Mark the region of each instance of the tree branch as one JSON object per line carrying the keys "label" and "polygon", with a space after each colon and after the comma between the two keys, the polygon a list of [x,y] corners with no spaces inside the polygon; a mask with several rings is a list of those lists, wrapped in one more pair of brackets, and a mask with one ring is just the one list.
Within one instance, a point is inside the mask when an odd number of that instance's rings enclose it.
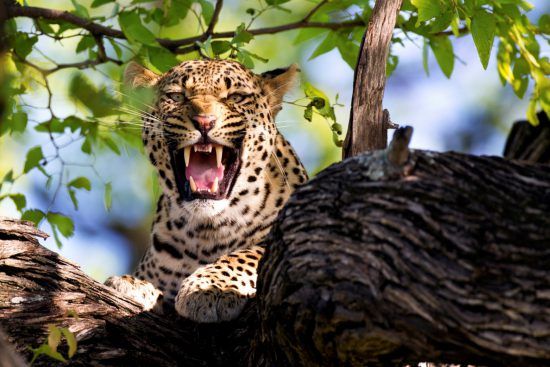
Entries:
{"label": "tree branch", "polygon": [[342,152],[344,158],[354,156],[362,152],[385,148],[387,140],[387,124],[383,117],[382,103],[386,79],[386,68],[387,56],[398,13],[403,0],[378,0],[375,4],[369,24],[362,41],[361,48],[355,72],[351,113],[349,125]]}
{"label": "tree branch", "polygon": [[[122,31],[98,24],[88,19],[83,18],[66,11],[36,7],[24,6],[9,6],[7,9],[7,19],[13,18],[21,16],[33,19],[45,19],[57,21],[65,21],[78,26],[88,31],[95,36],[103,36],[120,39],[127,39]],[[263,35],[269,35],[304,28],[314,28],[334,30],[365,26],[364,20],[359,19],[340,22],[315,22],[309,20],[322,5],[324,5],[325,1],[321,1],[304,16],[301,20],[294,22],[277,26],[267,27],[249,30],[250,33],[256,36]],[[214,28],[217,23],[224,2],[221,0],[216,3],[213,17],[208,27],[204,33],[196,36],[179,39],[174,39],[158,38],[157,42],[162,46],[177,54],[183,54],[198,50],[197,41],[204,41],[209,37],[215,39],[230,38],[234,36],[234,31],[227,31],[215,33]],[[451,35],[451,31],[444,31],[437,34],[444,35]]]}
{"label": "tree branch", "polygon": [[[0,323],[17,351],[29,359],[29,346],[36,347],[45,341],[48,323],[67,328],[77,336],[78,348],[69,365],[78,367],[93,365],[111,366],[142,365],[169,366],[385,366],[414,365],[422,361],[500,366],[548,366],[550,362],[550,309],[548,286],[550,263],[550,226],[548,193],[550,189],[550,171],[547,166],[508,161],[500,158],[407,150],[410,130],[403,127],[388,150],[362,154],[329,167],[295,192],[277,219],[266,241],[269,245],[259,269],[257,298],[249,303],[240,318],[234,322],[209,325],[191,323],[172,314],[159,315],[143,312],[136,303],[86,276],[77,266],[38,244],[34,237],[45,235],[27,223],[0,218]],[[41,356],[35,366],[51,366],[51,360]],[[68,311],[76,311],[78,318],[71,317]],[[387,159],[393,151],[398,160]]]}
{"label": "tree branch", "polygon": [[218,22],[219,16],[223,6],[223,0],[217,0],[216,3],[213,15],[207,29],[206,28],[205,34],[210,35],[213,33],[214,28]]}

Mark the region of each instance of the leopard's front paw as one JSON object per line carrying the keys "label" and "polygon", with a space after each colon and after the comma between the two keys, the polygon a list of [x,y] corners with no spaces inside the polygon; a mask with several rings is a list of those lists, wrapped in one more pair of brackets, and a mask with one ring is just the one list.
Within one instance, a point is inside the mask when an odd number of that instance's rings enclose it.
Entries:
{"label": "leopard's front paw", "polygon": [[162,292],[159,290],[152,284],[146,281],[138,279],[128,275],[124,275],[122,276],[112,276],[107,279],[104,284],[122,293],[140,303],[145,311],[152,310],[159,313],[161,310]]}
{"label": "leopard's front paw", "polygon": [[229,288],[222,289],[219,285],[214,284],[212,280],[205,277],[197,277],[192,275],[184,280],[178,293],[175,300],[175,308],[179,315],[197,322],[208,323],[212,323],[232,320],[238,317],[242,311],[248,299],[252,295],[245,295],[240,293],[236,290]]}

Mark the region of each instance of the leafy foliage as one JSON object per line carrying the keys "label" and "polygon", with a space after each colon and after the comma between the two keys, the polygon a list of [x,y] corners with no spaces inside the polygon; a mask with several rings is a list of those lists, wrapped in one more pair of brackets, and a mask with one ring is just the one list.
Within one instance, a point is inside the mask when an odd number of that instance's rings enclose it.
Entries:
{"label": "leafy foliage", "polygon": [[[0,200],[11,200],[24,219],[40,223],[46,221],[51,225],[56,242],[60,245],[60,236],[69,237],[75,232],[71,219],[54,209],[55,199],[62,190],[68,195],[75,209],[79,207],[78,197],[82,191],[103,190],[105,209],[110,210],[112,203],[112,183],[100,177],[103,187],[92,186],[89,175],[97,173],[93,162],[97,152],[108,151],[118,155],[127,147],[141,149],[139,119],[146,109],[150,96],[125,90],[118,84],[125,64],[133,58],[155,71],[162,73],[184,60],[202,57],[235,59],[251,68],[266,62],[268,57],[251,52],[254,42],[269,42],[270,34],[295,29],[294,47],[311,47],[310,60],[335,50],[351,68],[355,68],[365,27],[372,14],[374,0],[356,0],[291,2],[287,0],[259,0],[254,7],[243,8],[238,26],[225,32],[219,30],[220,9],[213,0],[165,0],[160,3],[147,0],[120,2],[112,0],[93,0],[89,6],[79,1],[66,2],[69,12],[83,21],[77,22],[62,17],[46,19],[34,16],[8,20],[6,27],[10,49],[3,68],[6,72],[0,94],[9,96],[0,128],[0,134],[23,138],[31,133],[44,136],[46,143],[29,148],[23,168],[12,167],[0,181]],[[510,85],[519,98],[523,98],[531,85],[532,92],[527,116],[533,124],[537,123],[536,111],[540,107],[550,115],[550,60],[540,52],[540,42],[549,42],[550,16],[545,13],[535,25],[526,17],[531,8],[526,0],[404,0],[392,41],[394,45],[420,41],[425,69],[428,75],[428,59],[432,53],[445,76],[452,77],[456,56],[452,41],[458,37],[471,37],[478,52],[481,65],[486,69],[496,52],[497,71],[504,86]],[[306,82],[303,86],[304,97],[289,103],[302,107],[304,120],[311,121],[316,115],[327,121],[336,145],[341,146],[342,125],[336,121],[335,106],[339,106],[337,96],[334,102],[321,90]],[[47,208],[29,208],[25,194],[12,191],[13,183],[30,174],[43,175],[46,189],[54,193]],[[59,42],[81,61],[61,63],[38,48],[39,40]],[[56,110],[55,97],[66,95],[74,102],[74,111],[61,113]],[[89,163],[73,162],[64,151],[74,146],[90,157]],[[399,60],[391,47],[386,70],[389,76],[398,67]],[[269,22],[269,15],[276,13],[289,18],[287,24],[275,26]],[[65,91],[53,90],[50,83],[61,73],[67,87]],[[38,107],[27,102],[40,95],[47,104]],[[43,110],[38,121],[34,116],[37,109]]]}
{"label": "leafy foliage", "polygon": [[[48,335],[47,339],[43,344],[36,348],[31,348],[33,355],[30,364],[31,365],[41,356],[46,356],[57,361],[66,363],[73,357],[77,350],[77,340],[75,335],[66,327],[62,327],[54,325],[48,325]],[[67,357],[64,357],[62,353],[57,350],[60,345],[63,338],[67,345]],[[73,311],[70,316],[78,318],[77,314]]]}

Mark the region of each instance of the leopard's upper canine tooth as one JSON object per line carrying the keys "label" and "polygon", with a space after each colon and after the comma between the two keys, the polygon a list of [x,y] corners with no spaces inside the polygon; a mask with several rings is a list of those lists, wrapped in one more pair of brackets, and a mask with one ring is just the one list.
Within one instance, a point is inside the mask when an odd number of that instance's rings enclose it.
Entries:
{"label": "leopard's upper canine tooth", "polygon": [[192,192],[193,192],[197,191],[197,187],[195,182],[192,176],[190,176],[189,179],[190,187]]}
{"label": "leopard's upper canine tooth", "polygon": [[218,191],[219,187],[219,182],[218,177],[215,177],[215,179],[211,187],[210,191],[214,193]]}
{"label": "leopard's upper canine tooth", "polygon": [[188,167],[190,159],[191,149],[191,148],[192,147],[188,146],[184,148],[184,154],[185,166]]}
{"label": "leopard's upper canine tooth", "polygon": [[216,145],[215,150],[216,150],[216,154],[217,168],[221,167],[222,163],[223,147],[218,145]]}

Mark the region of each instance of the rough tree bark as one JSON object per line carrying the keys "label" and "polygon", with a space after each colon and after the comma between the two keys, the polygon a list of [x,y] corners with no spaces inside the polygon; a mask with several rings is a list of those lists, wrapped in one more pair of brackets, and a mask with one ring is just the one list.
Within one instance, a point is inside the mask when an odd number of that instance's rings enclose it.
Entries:
{"label": "rough tree bark", "polygon": [[343,158],[352,157],[362,152],[385,148],[387,141],[387,131],[389,124],[389,115],[387,111],[383,111],[382,104],[386,79],[386,65],[389,46],[402,0],[387,0],[383,1],[376,1],[368,27],[362,41],[354,78],[352,105],[350,113],[350,120],[342,152]]}
{"label": "rough tree bark", "polygon": [[[150,366],[198,366],[235,365],[268,366],[293,365],[320,366],[398,365],[422,361],[470,363],[499,366],[542,366],[550,364],[550,217],[550,167],[449,153],[409,152],[407,148],[410,131],[402,128],[388,150],[364,154],[332,166],[296,192],[280,216],[268,239],[270,247],[261,265],[257,301],[251,301],[238,321],[214,325],[198,325],[171,315],[160,316],[141,312],[138,305],[84,275],[77,266],[39,245],[35,237],[45,235],[23,222],[0,220],[0,324],[17,350],[28,358],[29,348],[45,341],[47,324],[69,327],[78,337],[78,351],[71,361],[72,366]],[[387,48],[401,0],[377,1],[361,53],[354,88],[353,113],[345,147],[345,157],[385,146],[386,125],[382,105]],[[53,365],[51,359],[41,358],[36,365]],[[72,317],[68,311],[76,311],[78,318]],[[0,335],[0,349],[6,345]]]}
{"label": "rough tree bark", "polygon": [[[239,321],[215,325],[199,325],[170,316],[162,317],[140,311],[138,306],[84,275],[78,267],[39,245],[33,237],[42,233],[17,222],[2,220],[0,234],[0,323],[18,350],[28,356],[27,346],[43,342],[47,324],[66,325],[78,336],[79,348],[70,365],[128,365],[191,366],[240,365],[261,366],[289,365],[322,366],[398,365],[423,361],[468,363],[499,366],[542,366],[550,364],[550,217],[550,167],[509,161],[494,157],[475,157],[453,153],[407,152],[406,143],[411,134],[401,128],[398,140],[386,150],[363,154],[330,167],[296,192],[284,209],[268,239],[270,247],[261,265],[257,302],[251,302]],[[78,319],[68,316],[67,310],[77,311]],[[39,365],[51,365],[51,360],[41,359]]]}

